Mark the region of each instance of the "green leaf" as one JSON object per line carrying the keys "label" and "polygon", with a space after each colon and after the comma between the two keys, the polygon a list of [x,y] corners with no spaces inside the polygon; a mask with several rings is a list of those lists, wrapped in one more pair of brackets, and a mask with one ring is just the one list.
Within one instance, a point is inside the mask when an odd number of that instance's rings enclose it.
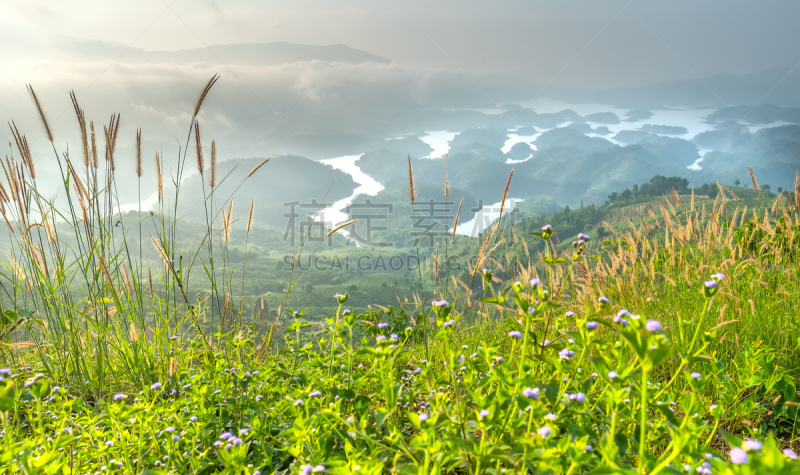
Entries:
{"label": "green leaf", "polygon": [[544,262],[551,266],[559,263],[568,262],[568,259],[564,258],[543,257],[542,260]]}

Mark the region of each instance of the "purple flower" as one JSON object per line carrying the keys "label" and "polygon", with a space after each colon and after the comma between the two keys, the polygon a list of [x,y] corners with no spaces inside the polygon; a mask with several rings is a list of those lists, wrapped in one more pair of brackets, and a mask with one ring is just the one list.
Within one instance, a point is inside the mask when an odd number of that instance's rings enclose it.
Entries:
{"label": "purple flower", "polygon": [[541,285],[540,279],[536,278],[534,278],[530,280],[530,285],[534,288],[536,288]]}
{"label": "purple flower", "polygon": [[0,375],[5,376],[9,375],[11,372],[9,368],[0,368]]}
{"label": "purple flower", "polygon": [[189,418],[190,422],[197,422],[198,420],[198,418],[196,416],[192,416]]}
{"label": "purple flower", "polygon": [[344,309],[342,313],[344,315],[349,315],[351,312],[352,311],[348,309]]}
{"label": "purple flower", "polygon": [[442,299],[443,300],[435,300],[431,302],[432,305],[436,307],[443,307],[448,305],[448,303],[446,300]]}
{"label": "purple flower", "polygon": [[696,372],[692,372],[691,374],[690,372],[690,376],[695,379],[701,379],[702,375],[700,373]]}
{"label": "purple flower", "polygon": [[783,454],[787,457],[791,459],[797,459],[798,457],[797,453],[792,450],[787,448],[783,450]]}
{"label": "purple flower", "polygon": [[648,320],[645,325],[645,328],[650,332],[658,332],[662,330],[661,323],[656,320]]}
{"label": "purple flower", "polygon": [[740,465],[748,462],[749,458],[746,452],[740,448],[734,447],[730,452],[730,460],[735,464]]}
{"label": "purple flower", "polygon": [[763,445],[760,441],[753,439],[748,439],[742,442],[742,448],[746,451],[757,451],[761,450]]}
{"label": "purple flower", "polygon": [[540,229],[544,232],[551,232],[553,229],[552,225],[548,224],[544,226]]}
{"label": "purple flower", "polygon": [[173,442],[179,442],[180,438],[178,435],[176,435],[172,437]]}
{"label": "purple flower", "polygon": [[175,432],[175,428],[171,426],[170,426],[166,428],[165,427],[164,432],[170,433],[174,433]]}
{"label": "purple flower", "polygon": [[376,341],[379,343],[384,342],[386,339],[387,338],[383,335],[379,335],[376,337]]}
{"label": "purple flower", "polygon": [[562,359],[568,360],[573,357],[575,356],[574,351],[564,348],[559,353],[559,358]]}
{"label": "purple flower", "polygon": [[579,240],[588,241],[592,238],[591,237],[583,233],[579,233],[577,237],[578,237]]}
{"label": "purple flower", "polygon": [[549,427],[545,425],[538,429],[537,432],[542,438],[546,438],[552,435],[552,431]]}
{"label": "purple flower", "polygon": [[219,437],[220,440],[227,440],[231,438],[232,436],[233,435],[229,432],[223,432]]}
{"label": "purple flower", "polygon": [[491,413],[487,410],[483,409],[479,411],[480,416],[483,417],[488,417],[490,414]]}
{"label": "purple flower", "polygon": [[305,402],[301,399],[297,399],[294,403],[294,406],[302,405]]}
{"label": "purple flower", "polygon": [[716,280],[712,280],[708,281],[705,281],[704,284],[706,288],[711,289],[718,287],[718,281]]}
{"label": "purple flower", "polygon": [[379,323],[378,326],[379,329],[385,329],[389,327],[389,324],[387,323]]}
{"label": "purple flower", "polygon": [[588,321],[586,325],[587,329],[592,330],[596,330],[598,327],[598,323],[594,321]]}
{"label": "purple flower", "polygon": [[539,389],[537,388],[533,388],[533,389],[528,387],[523,390],[522,393],[525,397],[536,400],[539,396]]}
{"label": "purple flower", "polygon": [[712,279],[719,281],[723,280],[725,277],[725,275],[721,273],[716,273],[711,276]]}
{"label": "purple flower", "polygon": [[429,415],[426,413],[421,413],[420,412],[419,417],[420,422],[424,422],[428,420],[429,419]]}
{"label": "purple flower", "polygon": [[157,382],[152,385],[151,384],[151,389],[154,390],[158,390],[162,388],[162,384],[163,383]]}
{"label": "purple flower", "polygon": [[587,452],[593,452],[593,448],[592,446],[587,444],[584,450]]}
{"label": "purple flower", "polygon": [[618,373],[614,371],[610,371],[608,374],[609,379],[613,379],[612,380],[618,377]]}
{"label": "purple flower", "polygon": [[518,339],[522,338],[523,334],[519,331],[511,331],[510,333],[509,331],[509,336],[514,338]]}
{"label": "purple flower", "polygon": [[397,334],[393,333],[390,336],[391,340],[395,342],[398,341],[399,337]]}
{"label": "purple flower", "polygon": [[580,403],[581,403],[585,402],[586,398],[585,394],[580,392],[576,394],[575,400]]}
{"label": "purple flower", "polygon": [[124,394],[122,393],[118,393],[113,396],[113,400],[115,401],[119,401],[124,399],[128,397]]}
{"label": "purple flower", "polygon": [[322,396],[322,392],[321,392],[317,390],[310,392],[308,395],[308,397],[311,397]]}
{"label": "purple flower", "polygon": [[609,303],[609,299],[605,297],[599,297],[598,301],[599,301],[600,304],[607,304]]}
{"label": "purple flower", "polygon": [[574,316],[574,312],[572,311],[567,311],[565,314],[566,317],[570,317]]}

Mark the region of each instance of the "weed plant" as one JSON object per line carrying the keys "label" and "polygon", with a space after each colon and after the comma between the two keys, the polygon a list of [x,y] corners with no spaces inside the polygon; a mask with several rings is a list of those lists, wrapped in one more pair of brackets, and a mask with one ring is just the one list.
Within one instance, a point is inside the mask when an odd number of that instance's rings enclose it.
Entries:
{"label": "weed plant", "polygon": [[[174,238],[179,220],[161,198],[158,213],[142,214],[138,230],[115,224],[115,143],[120,121],[116,115],[105,128],[105,160],[100,163],[94,130],[73,97],[83,141],[83,164],[55,151],[68,206],[58,207],[37,190],[35,167],[25,137],[13,128],[19,157],[2,162],[7,181],[0,189],[0,202],[13,245],[3,280],[3,340],[13,332],[26,332],[30,346],[4,345],[0,378],[0,413],[3,425],[0,469],[5,473],[367,473],[569,474],[642,473],[759,474],[800,473],[796,452],[798,324],[797,203],[782,193],[771,208],[752,217],[722,190],[709,209],[675,199],[625,232],[606,225],[610,238],[596,245],[581,233],[566,250],[553,242],[555,228],[547,226],[526,237],[496,222],[483,241],[472,275],[482,283],[482,293],[452,276],[436,277],[436,297],[358,316],[347,308],[348,294],[336,294],[336,312],[327,319],[324,339],[302,338],[307,323],[302,309],[279,308],[279,317],[292,323],[282,329],[278,320],[266,333],[254,332],[237,308],[233,286],[239,275],[224,258],[232,224],[230,197],[215,197],[214,145],[206,204],[207,234],[195,249],[182,249]],[[187,141],[177,154],[175,197],[177,203],[189,143],[194,133],[199,173],[205,173],[197,116],[216,78],[209,82],[196,103]],[[133,233],[148,233],[162,263],[149,266],[127,238]],[[190,294],[198,273],[213,289],[207,296]],[[31,89],[49,140],[53,142],[43,110]],[[68,222],[71,235],[62,235],[54,221]],[[162,158],[158,156],[159,194],[163,193]],[[212,261],[218,246],[224,262]],[[293,274],[286,294],[298,283]]]}

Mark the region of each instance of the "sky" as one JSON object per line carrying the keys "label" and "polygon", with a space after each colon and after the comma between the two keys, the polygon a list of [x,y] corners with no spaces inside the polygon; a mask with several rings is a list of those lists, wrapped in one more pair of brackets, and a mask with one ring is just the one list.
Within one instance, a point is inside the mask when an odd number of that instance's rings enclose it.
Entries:
{"label": "sky", "polygon": [[343,44],[385,57],[404,66],[422,68],[450,68],[476,74],[518,74],[537,82],[549,81],[563,68],[567,69],[556,80],[559,84],[616,86],[723,73],[743,73],[772,68],[791,68],[800,58],[800,37],[794,24],[800,16],[800,4],[794,1],[698,0],[657,1],[653,0],[483,1],[307,1],[280,2],[255,0],[212,1],[202,0],[143,0],[135,2],[76,0],[68,2],[34,0],[23,2],[5,2],[1,8],[4,28],[15,40],[3,42],[0,58],[11,56],[24,44],[41,42],[53,34],[100,40],[148,50],[173,50],[199,48],[220,44],[284,41],[312,45]]}
{"label": "sky", "polygon": [[[736,104],[742,95],[725,96],[724,85],[705,79],[719,74],[742,75],[778,70],[755,82],[754,95],[741,101],[782,100],[780,95],[800,78],[800,33],[795,24],[800,15],[800,2],[735,0],[633,0],[377,1],[141,0],[134,2],[25,0],[0,5],[0,108],[4,120],[14,119],[36,149],[45,145],[24,84],[35,86],[61,145],[79,146],[68,91],[74,89],[89,118],[101,125],[114,111],[122,114],[121,150],[131,146],[134,126],[142,126],[145,144],[151,148],[175,145],[186,133],[193,104],[204,83],[216,72],[223,76],[204,107],[201,123],[218,142],[222,158],[261,156],[290,151],[317,159],[358,153],[365,138],[416,132],[434,124],[430,111],[460,109],[495,110],[505,103],[527,104],[534,99],[576,97],[589,101],[608,96],[593,92],[624,88],[613,100],[629,96],[628,89],[671,81],[694,81],[701,92],[696,107],[719,107]],[[318,46],[343,45],[359,53],[315,48],[287,61],[295,52],[249,54],[236,44],[279,42]],[[0,135],[4,142],[11,136],[3,130]]]}

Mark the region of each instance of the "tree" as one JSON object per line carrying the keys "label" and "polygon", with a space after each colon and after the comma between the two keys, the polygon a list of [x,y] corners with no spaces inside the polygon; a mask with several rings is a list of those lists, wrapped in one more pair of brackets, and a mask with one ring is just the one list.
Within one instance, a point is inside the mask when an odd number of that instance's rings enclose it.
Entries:
{"label": "tree", "polygon": [[739,178],[735,179],[734,184],[736,186],[740,186],[741,183],[739,179],[737,179]]}

